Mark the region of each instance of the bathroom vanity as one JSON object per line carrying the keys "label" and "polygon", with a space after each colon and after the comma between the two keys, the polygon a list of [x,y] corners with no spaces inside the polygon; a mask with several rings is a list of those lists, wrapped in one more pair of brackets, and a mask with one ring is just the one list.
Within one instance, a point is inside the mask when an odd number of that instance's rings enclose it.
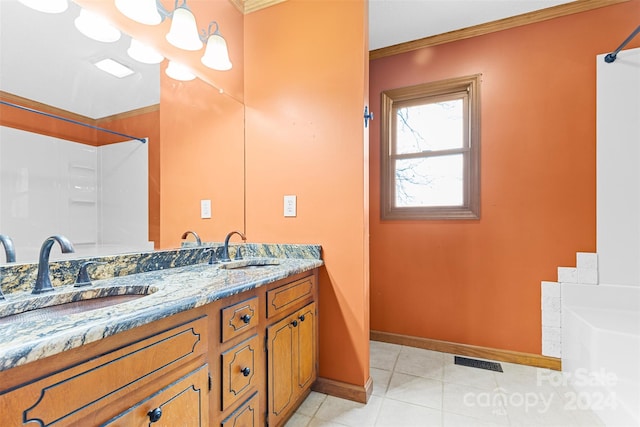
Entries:
{"label": "bathroom vanity", "polygon": [[[267,426],[281,426],[308,394],[317,374],[317,279],[322,260],[281,258],[269,263],[248,260],[229,264],[226,268],[204,264],[138,274],[98,281],[91,288],[98,293],[103,289],[137,289],[140,297],[107,307],[49,319],[0,324],[0,411],[3,427],[28,425],[53,426]],[[62,286],[52,297],[81,289]]]}

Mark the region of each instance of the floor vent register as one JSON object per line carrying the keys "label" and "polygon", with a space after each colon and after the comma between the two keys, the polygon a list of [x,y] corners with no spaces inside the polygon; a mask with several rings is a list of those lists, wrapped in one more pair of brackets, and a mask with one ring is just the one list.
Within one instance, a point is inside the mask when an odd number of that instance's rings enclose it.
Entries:
{"label": "floor vent register", "polygon": [[500,364],[500,363],[483,360],[468,358],[457,356],[455,356],[454,361],[455,364],[465,366],[477,368],[499,372],[504,372]]}

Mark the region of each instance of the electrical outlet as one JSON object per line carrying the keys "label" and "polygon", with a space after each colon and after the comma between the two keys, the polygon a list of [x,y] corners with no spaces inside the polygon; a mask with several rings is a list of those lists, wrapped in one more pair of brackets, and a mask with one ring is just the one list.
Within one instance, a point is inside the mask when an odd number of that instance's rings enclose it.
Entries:
{"label": "electrical outlet", "polygon": [[201,214],[201,218],[204,219],[208,219],[212,217],[211,210],[211,200],[201,200],[201,206],[200,204]]}
{"label": "electrical outlet", "polygon": [[297,212],[297,197],[294,195],[285,195],[284,198],[284,216],[287,217],[296,217]]}

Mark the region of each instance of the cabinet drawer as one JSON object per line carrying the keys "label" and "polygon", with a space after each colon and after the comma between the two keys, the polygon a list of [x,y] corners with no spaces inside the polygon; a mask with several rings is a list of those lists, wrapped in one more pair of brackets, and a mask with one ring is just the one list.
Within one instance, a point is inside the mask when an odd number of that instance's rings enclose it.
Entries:
{"label": "cabinet drawer", "polygon": [[246,393],[257,385],[263,372],[256,372],[261,369],[258,363],[258,354],[260,341],[258,335],[254,335],[253,337],[241,343],[222,353],[221,358],[222,374],[221,378],[222,396],[222,410],[226,409],[246,395]]}
{"label": "cabinet drawer", "polygon": [[234,304],[221,310],[221,323],[222,327],[221,336],[221,341],[225,342],[257,326],[259,321],[258,302],[258,298],[254,297],[248,300]]}
{"label": "cabinet drawer", "polygon": [[147,427],[151,424],[155,427],[173,427],[177,426],[186,427],[203,427],[208,425],[208,372],[207,365],[204,366],[173,383],[104,424],[100,427]]}
{"label": "cabinet drawer", "polygon": [[69,425],[87,415],[103,408],[107,414],[112,402],[139,388],[149,384],[155,379],[203,355],[207,349],[207,327],[206,316],[192,321],[125,346],[117,350],[74,366],[38,381],[12,391],[2,396],[7,414],[3,414],[3,427],[8,426],[38,423],[45,425]]}
{"label": "cabinet drawer", "polygon": [[271,317],[280,313],[288,311],[309,298],[313,296],[315,281],[314,276],[308,276],[308,277],[292,282],[271,290],[267,291],[267,317]]}
{"label": "cabinet drawer", "polygon": [[259,427],[259,411],[258,404],[259,406],[258,393],[254,393],[252,397],[250,398],[236,410],[231,415],[221,422],[221,427]]}

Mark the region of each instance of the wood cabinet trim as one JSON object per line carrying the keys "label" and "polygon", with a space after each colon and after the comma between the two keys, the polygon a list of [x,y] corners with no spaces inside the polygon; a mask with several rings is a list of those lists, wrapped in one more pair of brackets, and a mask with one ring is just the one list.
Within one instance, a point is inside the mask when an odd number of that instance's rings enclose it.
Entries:
{"label": "wood cabinet trim", "polygon": [[286,310],[289,310],[305,301],[313,295],[315,282],[314,276],[307,276],[307,277],[288,283],[271,290],[267,291],[267,317],[269,318]]}
{"label": "wood cabinet trim", "polygon": [[[109,399],[114,399],[122,394],[130,392],[135,383],[149,382],[152,376],[168,371],[182,362],[198,356],[206,351],[206,324],[204,316],[200,318],[130,344],[99,357],[73,366],[12,392],[23,397],[19,399],[22,403],[30,396],[37,397],[35,401],[22,412],[23,422],[38,422],[43,425],[48,425],[70,417],[72,419],[82,413],[96,409]],[[144,351],[154,351],[159,356],[148,359]],[[118,375],[107,375],[100,369],[108,369]]]}

